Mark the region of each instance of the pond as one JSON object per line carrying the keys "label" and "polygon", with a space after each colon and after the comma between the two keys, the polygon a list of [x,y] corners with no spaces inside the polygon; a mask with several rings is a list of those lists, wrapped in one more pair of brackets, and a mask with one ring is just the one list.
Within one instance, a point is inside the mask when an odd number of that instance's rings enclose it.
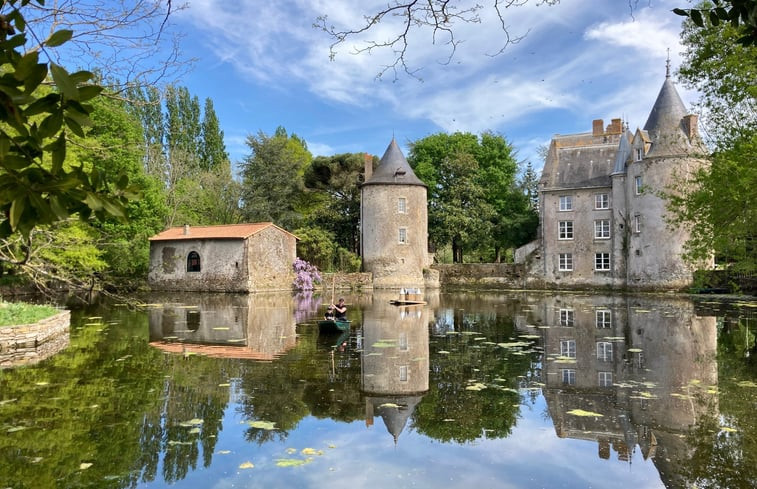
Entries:
{"label": "pond", "polygon": [[756,302],[668,295],[596,295],[569,293],[461,291],[428,294],[423,305],[390,305],[394,292],[346,295],[351,329],[345,336],[320,334],[317,324],[325,308],[322,297],[307,295],[152,295],[139,307],[107,303],[73,311],[70,337],[57,353],[22,366],[0,369],[0,488],[346,488],[369,487],[416,488],[663,488],[757,488],[757,316]]}

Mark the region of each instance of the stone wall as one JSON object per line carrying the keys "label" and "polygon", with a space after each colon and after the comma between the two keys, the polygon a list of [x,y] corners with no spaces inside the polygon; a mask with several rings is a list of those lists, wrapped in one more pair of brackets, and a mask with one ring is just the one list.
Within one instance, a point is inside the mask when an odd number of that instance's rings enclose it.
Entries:
{"label": "stone wall", "polygon": [[431,267],[439,272],[439,280],[442,286],[468,286],[473,285],[502,288],[517,289],[525,287],[526,274],[524,264],[485,263],[481,264],[437,264]]}
{"label": "stone wall", "polygon": [[67,347],[69,343],[70,311],[67,310],[33,324],[0,327],[0,368],[7,368],[36,363],[49,357]]}

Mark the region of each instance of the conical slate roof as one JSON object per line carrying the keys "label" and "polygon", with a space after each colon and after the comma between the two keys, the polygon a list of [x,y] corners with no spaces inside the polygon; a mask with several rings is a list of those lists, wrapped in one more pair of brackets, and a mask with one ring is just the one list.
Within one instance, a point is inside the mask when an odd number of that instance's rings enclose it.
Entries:
{"label": "conical slate roof", "polygon": [[414,173],[396,142],[397,141],[393,138],[380,161],[379,165],[374,171],[372,175],[363,185],[409,185],[426,186]]}
{"label": "conical slate roof", "polygon": [[646,123],[643,128],[648,132],[653,145],[646,156],[657,156],[679,154],[690,146],[682,126],[682,120],[687,114],[686,108],[668,74],[667,75]]}

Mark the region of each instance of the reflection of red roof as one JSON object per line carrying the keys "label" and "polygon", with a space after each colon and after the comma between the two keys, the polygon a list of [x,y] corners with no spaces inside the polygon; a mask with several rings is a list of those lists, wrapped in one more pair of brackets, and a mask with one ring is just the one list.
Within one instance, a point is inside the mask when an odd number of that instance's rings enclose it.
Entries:
{"label": "reflection of red roof", "polygon": [[245,239],[269,227],[273,227],[283,232],[292,235],[289,232],[275,225],[271,222],[262,222],[260,223],[247,223],[231,225],[201,226],[183,226],[170,228],[150,238],[150,241],[200,239]]}
{"label": "reflection of red roof", "polygon": [[267,353],[258,352],[242,346],[203,345],[201,344],[188,344],[177,342],[152,341],[149,345],[168,353],[181,354],[193,354],[216,358],[223,358],[246,359],[271,361],[280,356]]}

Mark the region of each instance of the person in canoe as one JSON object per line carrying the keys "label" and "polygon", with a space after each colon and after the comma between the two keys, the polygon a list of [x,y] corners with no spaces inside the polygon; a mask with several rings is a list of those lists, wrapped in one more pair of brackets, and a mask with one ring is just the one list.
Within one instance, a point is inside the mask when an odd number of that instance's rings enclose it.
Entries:
{"label": "person in canoe", "polygon": [[344,298],[340,298],[335,306],[332,304],[335,315],[335,320],[346,320],[346,316],[347,308],[344,301]]}
{"label": "person in canoe", "polygon": [[331,321],[335,320],[335,314],[334,307],[333,305],[329,305],[324,315],[324,320],[331,320]]}

